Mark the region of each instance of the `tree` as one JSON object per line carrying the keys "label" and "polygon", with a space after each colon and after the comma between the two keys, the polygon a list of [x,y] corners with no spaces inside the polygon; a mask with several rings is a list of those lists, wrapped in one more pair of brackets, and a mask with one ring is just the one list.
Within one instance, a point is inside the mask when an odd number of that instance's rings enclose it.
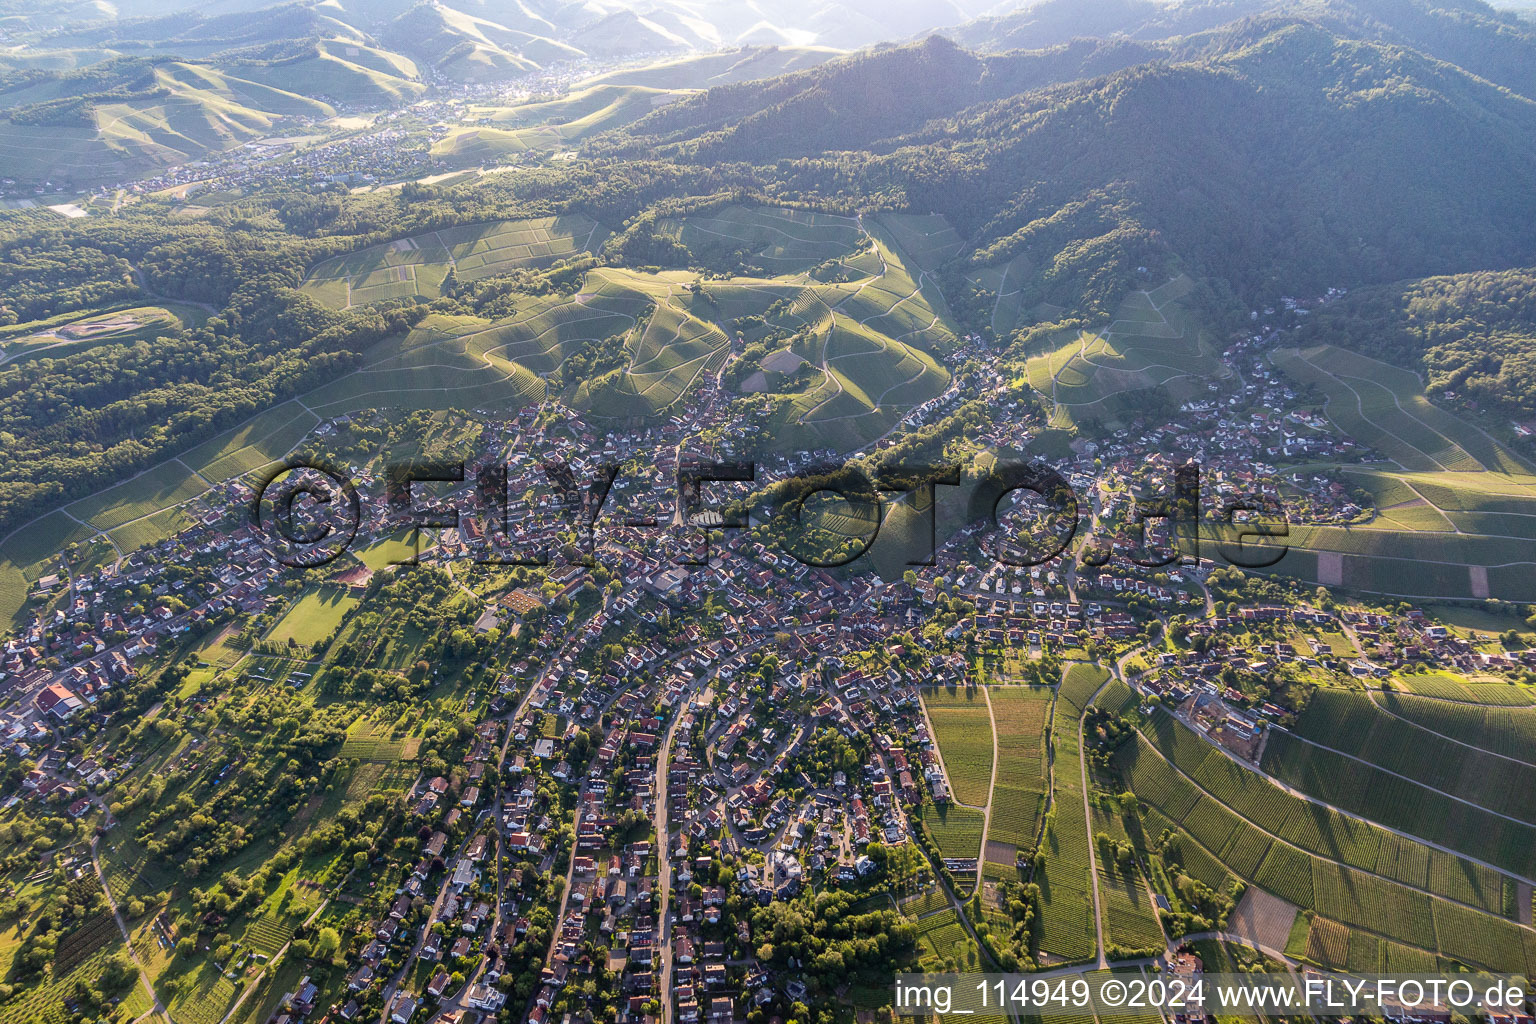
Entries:
{"label": "tree", "polygon": [[332,958],[340,948],[341,942],[340,937],[336,929],[327,926],[320,929],[313,945],[313,955],[318,959],[324,960]]}
{"label": "tree", "polygon": [[195,955],[196,951],[196,940],[191,936],[183,936],[177,942],[176,947],[176,951],[179,956],[189,959]]}

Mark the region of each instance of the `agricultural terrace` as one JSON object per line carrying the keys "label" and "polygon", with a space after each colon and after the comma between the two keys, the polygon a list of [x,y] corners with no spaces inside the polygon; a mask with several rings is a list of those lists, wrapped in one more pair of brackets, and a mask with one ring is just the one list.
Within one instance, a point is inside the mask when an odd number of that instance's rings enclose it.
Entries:
{"label": "agricultural terrace", "polygon": [[1393,691],[1386,691],[1370,697],[1384,711],[1452,740],[1526,763],[1536,762],[1536,710],[1528,708],[1486,706],[1454,700],[1450,701]]}
{"label": "agricultural terrace", "polygon": [[[1317,692],[1291,731],[1304,740],[1349,754],[1391,772],[1498,814],[1536,825],[1536,765],[1444,737],[1381,710],[1365,693],[1329,688]],[[1536,744],[1524,749],[1528,758],[1536,754]]]}
{"label": "agricultural terrace", "polygon": [[588,217],[568,215],[453,227],[391,241],[323,261],[312,268],[300,288],[327,306],[340,309],[392,298],[434,298],[441,294],[450,269],[461,282],[523,269],[542,267],[578,253],[593,251],[604,239],[606,231]]}
{"label": "agricultural terrace", "polygon": [[1052,964],[1092,959],[1097,951],[1093,886],[1090,870],[1090,841],[1080,749],[1081,716],[1090,699],[1108,677],[1108,673],[1094,664],[1074,663],[1066,667],[1051,723],[1056,770],[1053,774],[1054,790],[1046,821],[1043,848],[1047,855],[1045,867],[1033,876],[1041,890],[1041,936],[1039,944],[1043,962]]}
{"label": "agricultural terrace", "polygon": [[[1495,870],[1443,851],[1415,845],[1365,821],[1295,796],[1236,763],[1169,716],[1159,714],[1144,731],[1158,753],[1203,794],[1199,805],[1193,809],[1198,821],[1233,823],[1234,832],[1242,827],[1234,816],[1303,851],[1383,876],[1492,913],[1501,913],[1504,891],[1512,881]],[[1220,854],[1230,849],[1225,843],[1214,851]]]}
{"label": "agricultural terrace", "polygon": [[1043,349],[1030,357],[1025,364],[1025,375],[1031,387],[1052,402],[1052,424],[1066,429],[1092,418],[1112,428],[1123,426],[1142,412],[1143,393],[1156,388],[1176,403],[1193,396],[1208,380],[1228,375],[1214,348],[1177,300],[1187,293],[1193,282],[1181,276],[1158,290],[1134,292],[1124,300],[1111,322],[1102,331],[1062,330],[1048,334]]}
{"label": "agricultural terrace", "polygon": [[1536,563],[1521,556],[1536,533],[1536,470],[1482,428],[1430,403],[1416,373],[1329,345],[1305,349],[1278,349],[1270,356],[1274,365],[1302,386],[1315,388],[1332,423],[1379,455],[1376,465],[1340,467],[1352,480],[1371,493],[1379,513],[1370,523],[1352,527],[1292,526],[1289,544],[1301,558],[1284,560],[1275,570],[1327,585],[1420,597],[1486,597],[1494,593],[1514,601],[1536,599]]}
{"label": "agricultural terrace", "polygon": [[692,253],[695,260],[706,265],[717,264],[733,256],[751,267],[751,272],[771,277],[799,274],[825,262],[846,256],[860,244],[864,233],[856,218],[820,212],[747,206],[727,206],[717,210],[661,220],[657,232],[675,239]]}
{"label": "agricultural terrace", "polygon": [[1050,716],[1053,693],[1049,687],[991,687],[988,694],[997,735],[998,760],[988,832],[989,859],[1012,866],[1013,856],[1002,859],[992,856],[992,843],[1006,844],[1028,854],[1037,840],[1047,800],[1048,771],[1045,731]]}
{"label": "agricultural terrace", "polygon": [[1264,770],[1289,785],[1341,809],[1391,828],[1441,845],[1526,878],[1536,877],[1536,827],[1520,819],[1508,817],[1357,758],[1320,747],[1287,733],[1278,732],[1270,737],[1263,758]]}
{"label": "agricultural terrace", "polygon": [[[1145,734],[1116,753],[1115,765],[1142,803],[1146,831],[1153,836],[1171,828],[1176,836],[1165,853],[1209,885],[1227,870],[1294,905],[1315,908],[1318,916],[1394,942],[1494,970],[1524,971],[1536,965],[1536,932],[1496,916],[1514,911],[1513,880],[1461,858],[1428,848],[1294,796],[1240,767],[1164,713],[1149,721]],[[1482,921],[1480,932],[1469,926]]]}

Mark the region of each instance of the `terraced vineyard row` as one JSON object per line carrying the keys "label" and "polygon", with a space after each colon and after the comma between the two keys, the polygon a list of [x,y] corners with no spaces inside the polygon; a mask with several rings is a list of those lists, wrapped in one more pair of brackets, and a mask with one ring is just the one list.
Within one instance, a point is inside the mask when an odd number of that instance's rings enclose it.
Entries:
{"label": "terraced vineyard row", "polygon": [[979,690],[950,691],[942,688],[930,688],[922,691],[922,698],[956,801],[975,807],[984,807],[988,802],[992,777],[993,744],[991,727],[985,698]]}
{"label": "terraced vineyard row", "polygon": [[1376,696],[1380,707],[1445,736],[1514,758],[1536,761],[1536,711],[1526,709],[1486,707],[1443,701],[1391,691]]}
{"label": "terraced vineyard row", "polygon": [[[1320,689],[1294,727],[1294,732],[1305,739],[1351,754],[1380,767],[1501,814],[1536,823],[1536,765],[1518,763],[1446,740],[1381,711],[1364,693],[1335,689]],[[1523,752],[1529,756],[1536,753],[1535,743]]]}
{"label": "terraced vineyard row", "polygon": [[[1140,736],[1117,755],[1117,765],[1143,804],[1185,832],[1170,847],[1185,868],[1209,880],[1220,864],[1275,895],[1337,923],[1363,929],[1407,945],[1435,951],[1467,964],[1502,970],[1527,970],[1536,966],[1536,932],[1496,917],[1436,899],[1430,894],[1320,857],[1269,836],[1204,794],[1163,762],[1158,748]],[[1389,854],[1394,864],[1428,866],[1428,857],[1416,859],[1394,843]],[[1503,911],[1502,899],[1492,909],[1494,914]]]}
{"label": "terraced vineyard row", "polygon": [[1043,846],[1048,858],[1044,870],[1036,872],[1035,881],[1041,886],[1041,950],[1055,962],[1085,960],[1094,956],[1096,943],[1093,891],[1090,873],[1090,836],[1084,808],[1079,738],[1078,733],[1083,708],[1107,674],[1096,666],[1075,663],[1065,671],[1053,719],[1052,734],[1055,760],[1054,789]]}
{"label": "terraced vineyard row", "polygon": [[[1494,871],[1444,852],[1405,842],[1377,827],[1289,794],[1236,763],[1167,714],[1159,714],[1145,728],[1157,750],[1215,798],[1202,798],[1202,802],[1217,803],[1253,823],[1262,823],[1272,834],[1316,855],[1379,874],[1458,901],[1469,903],[1495,914],[1503,911],[1503,877]],[[1228,832],[1232,850],[1247,865],[1260,843],[1250,838],[1241,849]],[[1283,737],[1278,734],[1270,738],[1271,744]]]}
{"label": "terraced vineyard row", "polygon": [[1306,743],[1281,731],[1270,736],[1264,754],[1264,769],[1291,786],[1329,803],[1394,829],[1421,837],[1525,877],[1536,877],[1536,827],[1511,821],[1360,762]]}
{"label": "terraced vineyard row", "polygon": [[1048,688],[997,687],[989,693],[996,730],[999,760],[993,792],[989,839],[1027,849],[1035,843],[1046,800],[1047,770],[1044,731],[1050,713],[1052,694]]}

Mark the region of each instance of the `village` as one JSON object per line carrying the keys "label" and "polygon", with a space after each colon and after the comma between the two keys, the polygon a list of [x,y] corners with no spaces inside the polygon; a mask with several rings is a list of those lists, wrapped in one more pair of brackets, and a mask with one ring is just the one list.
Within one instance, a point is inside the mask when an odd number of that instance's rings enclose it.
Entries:
{"label": "village", "polygon": [[[356,526],[356,547],[400,542],[400,562],[448,572],[488,554],[561,552],[478,606],[475,633],[515,636],[526,654],[499,669],[460,765],[410,784],[404,828],[420,836],[420,852],[401,862],[368,858],[388,892],[378,915],[343,940],[345,990],[321,990],[306,977],[273,1014],[273,1022],[550,1021],[602,1001],[625,1022],[732,1022],[803,995],[800,966],[777,961],[752,925],[756,912],[809,891],[867,894],[977,875],[976,860],[936,856],[919,817],[952,801],[954,789],[924,715],[918,687],[974,687],[982,665],[1089,655],[1121,660],[1144,708],[1162,707],[1238,760],[1256,767],[1271,731],[1287,727],[1318,678],[1379,681],[1418,664],[1512,674],[1536,665],[1536,654],[1471,641],[1405,604],[1393,610],[1323,609],[1299,594],[1289,603],[1219,601],[1236,578],[1208,556],[1192,561],[1137,520],[1137,496],[1156,493],[1185,459],[1199,460],[1208,500],[1263,494],[1304,521],[1347,522],[1372,514],[1338,479],[1287,474],[1285,462],[1367,454],[1305,414],[1250,413],[1296,399],[1252,368],[1236,391],[1181,413],[1183,429],[1144,424],[1078,444],[1055,469],[1079,490],[1083,548],[1105,553],[1025,565],[1003,556],[987,523],[967,522],[943,535],[928,561],[889,581],[868,570],[819,568],[786,554],[762,528],[722,530],[722,511],[749,486],[720,483],[690,507],[681,507],[671,471],[689,460],[753,458],[758,490],[837,455],[832,450],[773,453],[707,381],[684,414],[628,432],[594,424],[552,401],[509,416],[449,420],[476,448],[462,479],[419,490],[407,508],[371,499]],[[244,513],[255,496],[249,480],[214,487],[186,509],[195,524],[172,539],[77,575],[66,560],[36,584],[32,625],[4,641],[0,749],[35,766],[11,800],[52,801],[77,818],[106,810],[99,795],[135,764],[68,754],[68,737],[111,720],[97,705],[197,637],[263,628],[315,585],[362,597],[401,569],[345,556],[312,568],[300,587]],[[389,467],[354,440],[389,428],[382,413],[359,413],[322,423],[304,447],[351,472],[361,490],[380,487]],[[1025,451],[1041,424],[1001,391],[984,389],[988,447]],[[482,466],[506,466],[501,519],[466,512],[433,533],[401,532],[429,509],[473,509]],[[615,648],[614,639],[664,615],[693,616],[676,641]],[[618,467],[602,518],[580,490],[607,463]],[[907,431],[958,407],[955,387],[905,417]],[[973,338],[955,361],[995,359]],[[285,684],[303,690],[319,669],[293,669]],[[326,521],[319,508],[300,511],[305,526]]]}

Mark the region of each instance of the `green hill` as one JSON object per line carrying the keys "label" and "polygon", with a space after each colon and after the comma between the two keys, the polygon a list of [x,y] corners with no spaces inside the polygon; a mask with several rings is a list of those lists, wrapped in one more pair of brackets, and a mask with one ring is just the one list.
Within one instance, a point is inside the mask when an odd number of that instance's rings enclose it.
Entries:
{"label": "green hill", "polygon": [[209,65],[175,61],[124,61],[68,73],[39,75],[0,92],[0,107],[9,107],[0,126],[0,176],[29,180],[45,179],[83,184],[145,172],[237,145],[271,132],[286,117],[329,117],[335,109],[327,102],[218,70]]}
{"label": "green hill", "polygon": [[[1107,312],[1135,285],[1137,266],[1159,267],[1175,252],[1193,274],[1241,292],[1271,289],[1278,280],[1302,290],[1536,260],[1536,237],[1524,229],[1536,213],[1536,104],[1453,67],[1400,47],[1340,38],[1308,20],[1246,21],[1196,59],[1138,66],[1100,77],[972,104],[979,90],[1000,88],[1001,68],[1022,76],[1030,58],[982,58],[941,40],[837,62],[756,88],[723,88],[661,110],[595,148],[606,153],[658,152],[697,166],[811,154],[828,186],[899,194],[914,209],[940,211],[960,231],[976,263],[991,264],[1028,252],[1046,270],[1026,300]],[[1433,144],[1437,159],[1417,157]],[[939,116],[943,105],[966,105]]]}
{"label": "green hill", "polygon": [[[532,31],[499,23],[434,2],[426,2],[415,5],[380,30],[380,41],[435,67],[443,74],[458,80],[475,81],[496,78],[534,69],[548,63],[581,57],[582,50]],[[528,27],[535,29],[545,27],[546,23],[534,21]]]}

